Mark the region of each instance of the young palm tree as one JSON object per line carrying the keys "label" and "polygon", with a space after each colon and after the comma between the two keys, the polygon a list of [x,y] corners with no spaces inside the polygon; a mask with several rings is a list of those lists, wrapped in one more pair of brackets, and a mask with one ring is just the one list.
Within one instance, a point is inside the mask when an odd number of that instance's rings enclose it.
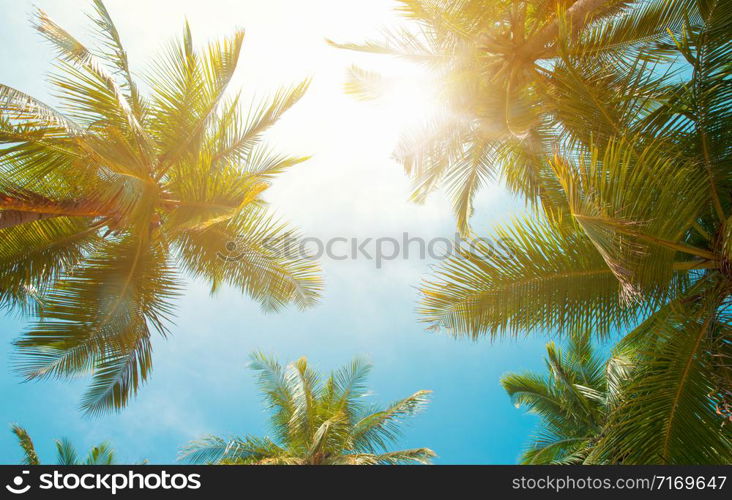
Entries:
{"label": "young palm tree", "polygon": [[[102,443],[90,449],[87,455],[84,459],[80,458],[75,448],[68,439],[56,440],[57,456],[56,464],[61,465],[113,465],[115,461],[114,451],[108,443]],[[24,454],[23,465],[39,465],[41,463],[37,454],[32,440],[25,429],[17,425],[13,425],[12,431],[17,437]]]}
{"label": "young palm tree", "polygon": [[[471,66],[462,64],[463,51],[430,53],[453,79],[486,90],[466,109],[446,114],[466,122],[469,130],[483,131],[491,112],[481,122],[478,105],[505,94],[506,113],[496,115],[501,136],[489,136],[493,150],[520,138],[531,151],[540,151],[537,196],[549,211],[495,229],[496,248],[479,248],[448,259],[424,285],[421,312],[426,323],[463,337],[499,336],[540,330],[561,333],[587,329],[600,336],[631,330],[622,345],[636,352],[638,368],[608,428],[588,460],[630,463],[729,463],[732,459],[732,438],[728,430],[732,404],[732,333],[729,318],[732,195],[731,174],[732,77],[730,72],[732,4],[729,0],[496,2],[492,11],[485,2],[467,0],[447,7],[434,1],[404,1],[406,11],[421,21],[434,43],[466,39],[480,56]],[[484,163],[468,162],[475,138],[436,134],[437,154],[433,154],[431,141],[416,148],[426,163],[417,169],[417,180],[430,188],[443,179],[463,193],[456,204],[464,208],[484,175]],[[513,155],[498,155],[496,164],[515,191],[533,198],[524,161]],[[530,40],[556,21],[560,31],[536,44]],[[532,147],[533,136],[547,133],[551,147]],[[578,25],[580,7],[597,8]],[[542,5],[559,7],[558,13],[542,17]],[[477,44],[482,32],[487,32],[485,55]],[[515,108],[528,115],[529,119],[513,120]],[[518,80],[526,63],[534,75]],[[454,73],[451,64],[469,69]],[[496,56],[503,66],[488,64]],[[509,89],[520,89],[518,98]]]}
{"label": "young palm tree", "polygon": [[631,374],[632,367],[628,359],[621,357],[612,357],[606,363],[594,353],[587,335],[571,337],[566,351],[559,350],[552,341],[547,344],[547,375],[531,373],[507,374],[501,378],[501,383],[517,407],[526,406],[529,412],[541,417],[540,429],[521,458],[522,464],[580,464],[584,462],[600,438],[609,416],[622,396],[621,387]]}
{"label": "young palm tree", "polygon": [[392,465],[408,463],[428,463],[435,454],[428,448],[388,451],[388,445],[394,442],[398,436],[404,418],[412,416],[426,405],[429,391],[420,391],[385,408],[367,405],[365,381],[371,366],[356,358],[351,364],[336,371],[324,380],[309,367],[306,359],[302,358],[283,369],[279,363],[260,354],[253,354],[251,368],[258,372],[258,383],[271,414],[270,421],[276,439],[246,436],[229,439],[213,436],[192,443],[182,451],[182,458],[197,463],[267,465]]}
{"label": "young palm tree", "polygon": [[57,49],[59,73],[51,79],[62,106],[59,111],[9,86],[0,85],[0,220],[0,305],[33,313],[38,319],[18,342],[20,371],[29,379],[68,376],[92,370],[94,378],[81,406],[88,412],[122,408],[149,375],[152,365],[151,332],[166,335],[174,300],[183,286],[179,274],[208,281],[214,291],[222,285],[235,286],[270,310],[292,302],[303,308],[315,303],[321,288],[318,266],[312,261],[297,259],[282,251],[289,228],[268,214],[261,195],[276,175],[305,158],[278,155],[262,144],[262,135],[305,93],[307,82],[278,92],[271,100],[242,109],[239,95],[226,90],[236,69],[244,34],[241,30],[202,49],[195,48],[189,27],[152,66],[146,82],[151,92],[145,97],[133,77],[119,35],[102,1],[95,0],[95,24],[102,45],[93,52],[39,11],[34,26]]}

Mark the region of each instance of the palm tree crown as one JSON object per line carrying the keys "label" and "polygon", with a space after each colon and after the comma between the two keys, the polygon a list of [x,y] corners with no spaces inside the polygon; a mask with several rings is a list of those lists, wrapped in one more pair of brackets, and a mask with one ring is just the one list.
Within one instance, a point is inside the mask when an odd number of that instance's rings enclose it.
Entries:
{"label": "palm tree crown", "polygon": [[517,407],[523,406],[541,418],[540,429],[520,460],[525,464],[583,464],[602,434],[610,413],[620,398],[622,385],[630,376],[633,367],[628,359],[617,355],[604,362],[594,353],[587,335],[573,335],[565,352],[557,348],[553,342],[548,343],[546,362],[548,375],[530,373],[504,375],[500,382]]}
{"label": "palm tree crown", "polygon": [[[421,129],[406,131],[396,153],[414,182],[413,200],[419,201],[441,186],[452,198],[459,231],[469,233],[474,198],[486,183],[497,180],[531,204],[550,211],[563,210],[566,204],[549,162],[559,144],[616,131],[644,110],[650,88],[634,88],[632,93],[622,91],[639,82],[627,74],[634,61],[626,59],[627,51],[638,51],[638,44],[654,43],[654,55],[643,53],[647,61],[665,53],[669,27],[677,30],[683,23],[685,2],[608,0],[517,1],[513,0],[459,0],[447,3],[436,0],[398,0],[398,9],[414,26],[386,31],[382,39],[359,44],[333,43],[340,48],[397,56],[430,67],[442,110],[429,116]],[[387,87],[384,76],[353,67],[346,90],[362,98],[375,98]]]}
{"label": "palm tree crown", "polygon": [[388,446],[398,438],[403,419],[413,415],[426,405],[429,391],[421,391],[383,408],[366,405],[365,381],[370,369],[369,365],[358,359],[333,373],[325,381],[310,368],[304,357],[284,368],[278,363],[260,354],[253,354],[251,366],[258,374],[258,383],[271,414],[270,423],[276,438],[239,437],[228,440],[213,435],[188,445],[181,454],[184,459],[198,463],[279,465],[363,465],[417,463],[428,463],[435,454],[428,448],[387,451]]}
{"label": "palm tree crown", "polygon": [[91,371],[94,378],[81,406],[88,412],[122,408],[149,375],[152,365],[151,332],[166,335],[174,300],[182,288],[181,274],[209,282],[213,292],[222,285],[234,286],[272,310],[292,302],[303,308],[315,303],[322,287],[316,262],[291,257],[282,249],[290,229],[267,213],[261,194],[277,174],[305,159],[277,154],[262,143],[262,135],[306,92],[307,82],[280,91],[271,99],[242,110],[240,95],[226,92],[235,71],[245,33],[241,32],[197,50],[187,23],[181,39],[171,44],[147,74],[148,97],[134,80],[118,33],[102,1],[95,0],[95,26],[102,44],[97,50],[88,49],[39,10],[34,27],[57,49],[59,73],[51,79],[63,107],[55,109],[15,89],[0,84],[0,276],[0,306],[18,308],[39,318],[18,342],[20,372],[29,379],[66,376]]}

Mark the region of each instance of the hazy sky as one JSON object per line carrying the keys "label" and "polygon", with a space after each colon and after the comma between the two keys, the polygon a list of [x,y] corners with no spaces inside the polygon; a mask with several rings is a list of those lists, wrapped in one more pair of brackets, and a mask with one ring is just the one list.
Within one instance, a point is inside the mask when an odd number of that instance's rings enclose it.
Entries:
{"label": "hazy sky", "polygon": [[[77,408],[87,380],[23,384],[10,370],[11,342],[25,326],[22,319],[8,317],[0,321],[4,340],[0,344],[0,463],[17,463],[20,454],[13,436],[1,426],[15,422],[28,427],[44,460],[53,461],[53,438],[70,437],[82,450],[104,439],[111,440],[123,461],[173,462],[180,446],[202,434],[267,434],[266,418],[250,372],[245,367],[248,354],[257,349],[289,362],[305,354],[318,369],[330,370],[361,354],[375,364],[370,383],[376,401],[387,403],[422,389],[433,389],[433,401],[426,411],[412,421],[399,445],[405,447],[428,446],[439,454],[438,463],[514,463],[536,420],[513,407],[499,385],[499,376],[508,371],[542,369],[543,337],[497,342],[457,342],[442,334],[425,332],[415,313],[417,284],[436,261],[413,258],[386,262],[378,271],[370,260],[323,261],[327,287],[322,302],[310,311],[263,314],[257,304],[229,289],[211,298],[207,287],[193,284],[179,304],[176,325],[169,340],[156,339],[152,379],[122,413],[93,418],[82,417]],[[134,72],[142,72],[164,43],[180,33],[186,17],[199,44],[240,27],[246,28],[245,48],[232,88],[245,88],[247,96],[272,94],[278,86],[313,77],[311,91],[268,137],[278,151],[314,157],[281,177],[266,196],[278,214],[301,228],[308,236],[373,238],[386,236],[453,237],[454,227],[448,201],[438,193],[422,206],[409,203],[409,180],[390,156],[399,132],[429,110],[429,75],[399,62],[329,48],[323,40],[356,41],[376,37],[381,26],[398,22],[391,0],[134,0],[106,1],[127,46]],[[46,80],[53,52],[28,25],[35,4],[80,39],[89,41],[91,28],[84,13],[92,10],[86,0],[0,0],[0,82],[53,102]],[[346,69],[354,63],[410,77],[414,83],[384,105],[357,102],[342,93]],[[493,223],[514,216],[521,208],[495,186],[481,192],[474,222],[474,229],[484,234]]]}

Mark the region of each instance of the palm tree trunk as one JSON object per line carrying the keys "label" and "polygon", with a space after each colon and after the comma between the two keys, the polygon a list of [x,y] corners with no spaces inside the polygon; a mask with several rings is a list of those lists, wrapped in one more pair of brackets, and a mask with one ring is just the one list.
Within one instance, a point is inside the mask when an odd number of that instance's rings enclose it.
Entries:
{"label": "palm tree trunk", "polygon": [[0,229],[2,229],[40,220],[59,216],[59,214],[53,214],[32,212],[13,210],[2,210],[0,213]]}
{"label": "palm tree trunk", "polygon": [[[572,33],[580,31],[588,22],[592,20],[593,16],[600,7],[618,2],[611,0],[577,0],[574,4],[569,7],[566,12],[566,21]],[[524,57],[535,59],[540,57],[547,44],[557,37],[560,27],[560,18],[555,18],[552,22],[543,28],[531,38],[521,47],[520,52]]]}
{"label": "palm tree trunk", "polygon": [[56,202],[51,200],[41,199],[29,201],[9,196],[0,196],[0,229],[3,229],[44,219],[56,217],[97,217],[109,215],[108,211],[95,207],[93,203],[83,200]]}

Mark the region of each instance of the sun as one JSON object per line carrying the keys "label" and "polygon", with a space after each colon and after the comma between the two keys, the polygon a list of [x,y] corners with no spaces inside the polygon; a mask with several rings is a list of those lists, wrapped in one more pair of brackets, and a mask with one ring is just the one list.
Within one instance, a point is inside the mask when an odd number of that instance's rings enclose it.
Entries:
{"label": "sun", "polygon": [[416,68],[412,71],[401,75],[393,80],[386,90],[382,104],[395,124],[405,134],[423,126],[426,121],[435,117],[441,108],[435,83],[424,68]]}
{"label": "sun", "polygon": [[424,66],[392,58],[384,57],[376,64],[372,64],[366,68],[352,67],[349,72],[349,82],[346,87],[348,92],[360,99],[369,101],[368,105],[373,109],[372,120],[360,125],[372,138],[377,137],[397,143],[400,137],[417,133],[423,130],[428,122],[435,120],[444,112],[445,107],[440,98],[439,87],[435,76]]}

